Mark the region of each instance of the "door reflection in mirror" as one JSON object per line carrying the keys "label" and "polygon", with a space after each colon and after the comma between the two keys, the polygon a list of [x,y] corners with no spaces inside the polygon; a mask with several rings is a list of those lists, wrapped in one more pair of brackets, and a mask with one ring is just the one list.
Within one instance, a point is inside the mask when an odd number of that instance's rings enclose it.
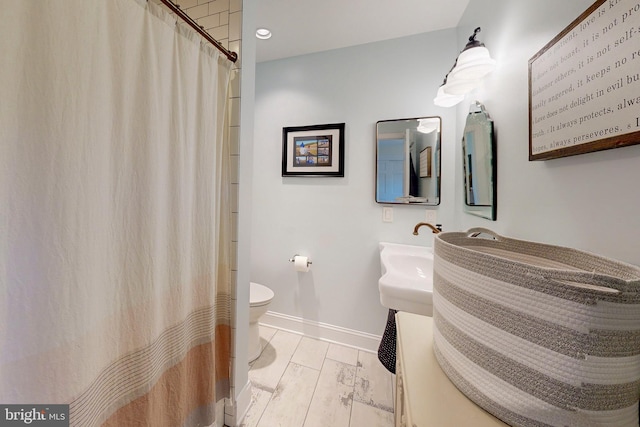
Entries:
{"label": "door reflection in mirror", "polygon": [[465,211],[470,214],[493,220],[496,220],[497,208],[496,147],[493,122],[486,112],[484,105],[476,101],[471,105],[464,130],[462,142],[463,178],[465,201]]}
{"label": "door reflection in mirror", "polygon": [[376,127],[376,151],[377,155],[376,176],[376,202],[380,203],[432,205],[438,205],[440,201],[440,141],[441,121],[440,117],[422,117],[418,118],[378,121]]}

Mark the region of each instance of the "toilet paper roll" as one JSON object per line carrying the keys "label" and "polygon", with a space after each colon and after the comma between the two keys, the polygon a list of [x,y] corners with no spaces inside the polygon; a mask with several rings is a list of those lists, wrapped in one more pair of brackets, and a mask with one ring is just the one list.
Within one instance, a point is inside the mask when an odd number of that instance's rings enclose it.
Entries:
{"label": "toilet paper roll", "polygon": [[295,256],[294,259],[294,266],[296,271],[301,272],[308,272],[309,270],[309,266],[308,257],[304,256]]}

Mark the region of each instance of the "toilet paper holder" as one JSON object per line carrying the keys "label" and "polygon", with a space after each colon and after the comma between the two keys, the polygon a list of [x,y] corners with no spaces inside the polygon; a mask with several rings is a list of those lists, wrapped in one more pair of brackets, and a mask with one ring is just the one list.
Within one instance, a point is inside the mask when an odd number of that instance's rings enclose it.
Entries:
{"label": "toilet paper holder", "polygon": [[[298,254],[296,254],[290,258],[289,261],[290,262],[294,263],[295,262],[295,258],[300,255]],[[311,265],[312,263],[310,259],[308,259],[307,262],[307,267]]]}

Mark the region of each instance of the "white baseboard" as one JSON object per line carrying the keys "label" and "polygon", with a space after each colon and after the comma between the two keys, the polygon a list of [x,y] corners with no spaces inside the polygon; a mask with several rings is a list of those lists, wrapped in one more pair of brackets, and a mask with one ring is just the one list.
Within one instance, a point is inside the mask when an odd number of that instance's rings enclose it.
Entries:
{"label": "white baseboard", "polygon": [[235,400],[230,399],[226,399],[226,402],[224,410],[225,415],[224,420],[225,426],[234,427],[240,426],[249,409],[251,402],[251,383],[248,381],[240,391]]}
{"label": "white baseboard", "polygon": [[377,335],[367,333],[301,318],[284,314],[269,311],[260,318],[260,324],[266,326],[284,330],[318,339],[324,341],[330,342],[374,353],[377,352],[382,337]]}

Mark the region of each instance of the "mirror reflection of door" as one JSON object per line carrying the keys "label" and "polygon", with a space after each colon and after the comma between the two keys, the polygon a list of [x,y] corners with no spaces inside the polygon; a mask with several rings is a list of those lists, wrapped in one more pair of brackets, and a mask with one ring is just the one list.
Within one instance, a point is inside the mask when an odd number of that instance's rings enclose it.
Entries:
{"label": "mirror reflection of door", "polygon": [[404,139],[383,139],[378,141],[378,153],[377,168],[378,172],[377,187],[377,192],[376,194],[377,200],[394,200],[404,195],[404,162],[405,156],[404,143]]}

